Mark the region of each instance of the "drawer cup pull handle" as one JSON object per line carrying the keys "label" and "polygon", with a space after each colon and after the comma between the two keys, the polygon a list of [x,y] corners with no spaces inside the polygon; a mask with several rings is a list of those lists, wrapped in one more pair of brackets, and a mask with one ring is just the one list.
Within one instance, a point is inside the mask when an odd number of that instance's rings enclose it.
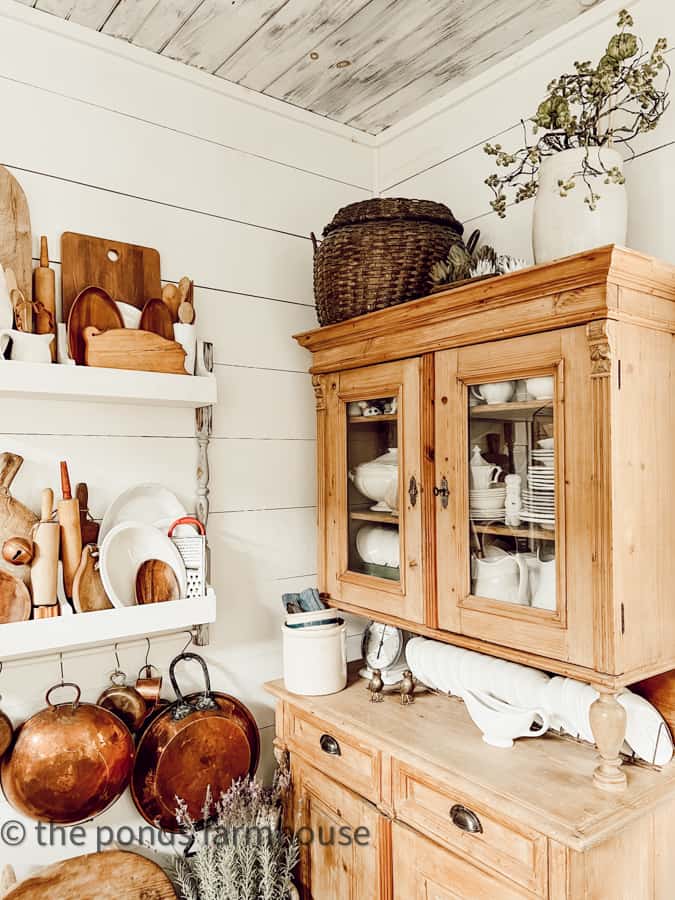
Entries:
{"label": "drawer cup pull handle", "polygon": [[337,740],[329,734],[322,734],[319,741],[322,751],[329,755],[336,756],[341,756],[341,751],[340,746]]}
{"label": "drawer cup pull handle", "polygon": [[450,809],[450,817],[454,825],[463,831],[474,834],[483,833],[483,829],[480,820],[476,814],[462,805],[456,804]]}

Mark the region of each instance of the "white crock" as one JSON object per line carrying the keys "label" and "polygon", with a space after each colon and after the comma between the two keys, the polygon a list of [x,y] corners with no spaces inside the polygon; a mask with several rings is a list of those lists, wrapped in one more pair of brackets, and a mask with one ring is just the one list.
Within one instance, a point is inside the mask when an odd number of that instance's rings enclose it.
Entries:
{"label": "white crock", "polygon": [[[535,262],[542,263],[612,243],[625,245],[627,236],[627,197],[625,185],[605,184],[604,176],[591,179],[591,187],[600,197],[593,212],[584,201],[588,194],[586,185],[581,177],[575,176],[576,185],[565,198],[560,196],[559,180],[568,181],[572,175],[580,171],[587,150],[582,148],[562,151],[544,159],[539,172],[539,185],[535,203],[533,221],[533,247]],[[595,167],[598,162],[598,153],[606,169],[616,166],[623,170],[623,159],[614,149],[593,147],[588,149],[591,164]]]}

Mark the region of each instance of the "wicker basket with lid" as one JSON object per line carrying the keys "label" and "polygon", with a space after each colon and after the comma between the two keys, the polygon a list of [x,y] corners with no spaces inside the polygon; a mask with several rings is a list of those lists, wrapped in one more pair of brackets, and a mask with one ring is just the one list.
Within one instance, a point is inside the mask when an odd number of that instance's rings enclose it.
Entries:
{"label": "wicker basket with lid", "polygon": [[323,231],[324,239],[320,244],[312,234],[314,245],[314,289],[318,319],[322,326],[414,299],[429,293],[431,285],[429,271],[433,263],[445,257],[453,243],[462,242],[463,226],[455,219],[448,206],[430,201],[400,198],[375,198],[349,205],[339,210]]}

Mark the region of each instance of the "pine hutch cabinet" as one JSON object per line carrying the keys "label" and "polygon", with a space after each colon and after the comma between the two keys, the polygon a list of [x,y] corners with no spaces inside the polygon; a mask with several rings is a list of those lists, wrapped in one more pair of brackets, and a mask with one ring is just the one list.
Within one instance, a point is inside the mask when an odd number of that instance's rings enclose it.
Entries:
{"label": "pine hutch cabinet", "polygon": [[610,246],[474,284],[296,336],[311,351],[318,420],[319,587],[328,604],[422,635],[591,683],[600,693],[589,715],[597,749],[550,734],[501,750],[486,746],[460,700],[425,694],[406,707],[394,696],[370,705],[363,680],[328,698],[294,697],[279,682],[268,686],[277,699],[277,747],[292,759],[295,827],[367,826],[369,845],[303,846],[300,881],[305,897],[461,900],[501,897],[558,900],[666,900],[675,891],[675,763],[660,771],[621,762],[626,713],[615,697],[623,686],[675,668],[675,268],[632,251]]}

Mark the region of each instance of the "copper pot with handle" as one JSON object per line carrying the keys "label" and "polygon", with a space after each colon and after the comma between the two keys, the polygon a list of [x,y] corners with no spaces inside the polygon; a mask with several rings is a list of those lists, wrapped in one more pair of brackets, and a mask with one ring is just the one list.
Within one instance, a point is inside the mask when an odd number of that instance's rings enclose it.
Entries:
{"label": "copper pot with handle", "polygon": [[[67,825],[81,823],[101,813],[116,801],[128,785],[133,766],[134,744],[130,731],[120,718],[100,706],[80,702],[80,689],[75,683],[63,683],[50,688],[46,695],[47,708],[34,715],[17,730],[13,744],[3,760],[1,771],[2,788],[8,802],[18,811],[35,820]],[[54,691],[63,688],[74,689],[75,695],[71,702],[55,704],[50,701]]]}
{"label": "copper pot with handle", "polygon": [[[132,798],[145,820],[167,831],[178,832],[182,830],[176,819],[177,797],[186,803],[188,812],[197,827],[206,826],[204,807],[208,790],[215,800],[229,788],[233,781],[256,771],[259,759],[260,744],[258,728],[252,715],[246,706],[234,697],[211,690],[208,668],[202,657],[193,653],[181,653],[171,663],[169,673],[178,700],[157,714],[144,732],[138,745],[131,783]],[[175,672],[177,663],[192,660],[201,666],[205,683],[204,691],[184,696],[177,683]]]}

